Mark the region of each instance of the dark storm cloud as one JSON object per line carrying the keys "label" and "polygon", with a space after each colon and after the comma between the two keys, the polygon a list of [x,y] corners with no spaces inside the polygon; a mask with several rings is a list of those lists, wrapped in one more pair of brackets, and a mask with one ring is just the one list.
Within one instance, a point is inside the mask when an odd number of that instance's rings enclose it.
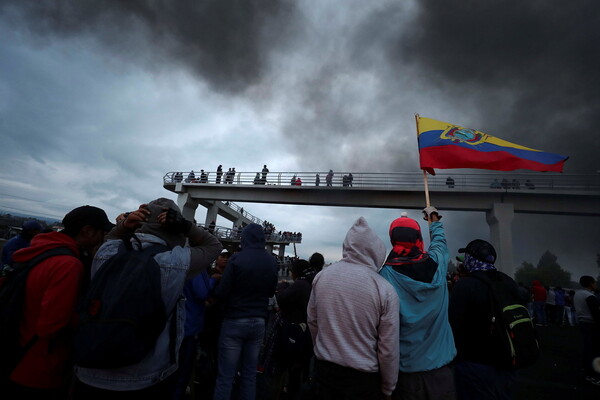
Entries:
{"label": "dark storm cloud", "polygon": [[[286,107],[282,132],[296,152],[302,153],[303,165],[324,170],[331,168],[344,171],[358,170],[375,172],[416,170],[416,135],[412,124],[414,109],[406,107],[408,97],[406,92],[398,89],[400,83],[389,79],[391,65],[385,57],[386,43],[402,31],[402,24],[411,16],[405,5],[393,2],[364,5],[356,12],[342,12],[327,24],[319,25],[317,29],[307,29],[298,36],[302,42],[294,48],[305,53],[304,62],[309,65],[310,73],[305,73],[300,69],[291,72],[297,74],[292,96],[294,101]],[[333,11],[325,5],[321,5],[324,15]]]}
{"label": "dark storm cloud", "polygon": [[19,0],[0,4],[0,15],[17,26],[25,26],[40,37],[70,37],[89,34],[106,48],[124,56],[128,55],[153,68],[179,63],[209,83],[213,89],[232,93],[242,91],[250,85],[259,82],[264,72],[266,55],[285,35],[285,28],[291,25],[288,17],[292,14],[289,3],[277,0],[237,1],[233,0],[177,1],[150,1],[132,0],[110,1],[77,0],[58,2],[42,2],[34,0]]}
{"label": "dark storm cloud", "polygon": [[[595,173],[599,168],[596,156],[600,150],[600,136],[595,131],[600,123],[600,52],[600,18],[597,2],[585,0],[562,3],[543,1],[512,2],[500,1],[466,1],[449,3],[441,0],[425,0],[417,3],[419,11],[406,31],[410,33],[397,38],[390,48],[391,61],[399,65],[415,65],[428,77],[431,85],[443,87],[451,93],[456,102],[474,98],[478,100],[481,125],[472,127],[493,135],[530,147],[572,156],[565,166],[565,172]],[[446,121],[458,124],[466,124],[470,121]]]}

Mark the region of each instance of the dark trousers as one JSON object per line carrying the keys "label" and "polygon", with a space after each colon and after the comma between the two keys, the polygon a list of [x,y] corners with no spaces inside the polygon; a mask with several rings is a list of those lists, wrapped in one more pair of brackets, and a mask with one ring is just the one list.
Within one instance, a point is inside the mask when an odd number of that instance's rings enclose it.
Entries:
{"label": "dark trousers", "polygon": [[453,369],[448,365],[436,369],[428,371],[409,373],[399,372],[397,385],[392,395],[393,400],[422,400],[426,399],[437,400],[456,400],[456,395]]}
{"label": "dark trousers", "polygon": [[359,371],[351,368],[345,367],[329,362],[320,360],[316,360],[315,367],[315,382],[314,380],[315,399],[322,400],[379,400],[382,398],[381,387],[381,378],[378,372],[372,373]]}
{"label": "dark trousers", "polygon": [[582,337],[582,343],[583,347],[582,352],[583,366],[586,375],[598,378],[600,374],[594,371],[592,363],[595,357],[600,357],[600,325],[591,323],[581,322],[580,321],[579,326]]}
{"label": "dark trousers", "polygon": [[501,370],[493,366],[465,361],[458,361],[454,367],[457,400],[509,400],[513,399],[516,388],[516,372]]}
{"label": "dark trousers", "polygon": [[137,400],[160,399],[169,399],[173,393],[174,385],[174,375],[159,383],[144,389],[129,391],[115,391],[102,389],[90,386],[78,380],[76,380],[69,400]]}
{"label": "dark trousers", "polygon": [[197,353],[197,349],[198,339],[194,336],[188,336],[183,338],[179,353],[179,366],[174,375],[174,379],[176,380],[175,387],[172,399],[177,400],[181,400],[185,398],[186,389],[188,386],[193,371]]}
{"label": "dark trousers", "polygon": [[15,383],[11,381],[7,381],[0,386],[0,398],[8,400],[17,399],[28,399],[32,398],[36,399],[53,400],[62,400],[66,398],[68,389],[66,387],[55,389],[42,389],[23,386]]}

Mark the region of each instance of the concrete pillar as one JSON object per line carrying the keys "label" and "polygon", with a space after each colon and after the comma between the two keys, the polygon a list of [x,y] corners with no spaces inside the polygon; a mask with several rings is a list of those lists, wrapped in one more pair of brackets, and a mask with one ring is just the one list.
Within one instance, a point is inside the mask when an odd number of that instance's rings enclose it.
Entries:
{"label": "concrete pillar", "polygon": [[206,216],[205,223],[207,227],[214,220],[216,224],[217,215],[218,217],[218,212],[219,208],[217,203],[213,201],[213,203],[209,208],[208,206]]}
{"label": "concrete pillar", "polygon": [[198,204],[192,197],[189,193],[186,192],[178,194],[177,203],[182,212],[183,217],[193,222],[195,218],[195,212],[198,206]]}
{"label": "concrete pillar", "polygon": [[279,247],[279,257],[282,261],[284,259],[285,255],[285,244],[281,243]]}
{"label": "concrete pillar", "polygon": [[496,250],[498,258],[495,265],[500,270],[513,278],[515,270],[513,262],[512,231],[512,221],[514,217],[514,208],[513,204],[507,203],[494,203],[491,210],[486,212],[486,218],[487,222],[490,227],[490,241]]}
{"label": "concrete pillar", "polygon": [[244,221],[244,219],[240,214],[237,219],[234,221],[233,225],[234,229],[236,226],[242,226]]}
{"label": "concrete pillar", "polygon": [[266,247],[267,252],[270,254],[272,254],[273,250],[273,246],[274,247],[272,243],[267,243],[265,247]]}

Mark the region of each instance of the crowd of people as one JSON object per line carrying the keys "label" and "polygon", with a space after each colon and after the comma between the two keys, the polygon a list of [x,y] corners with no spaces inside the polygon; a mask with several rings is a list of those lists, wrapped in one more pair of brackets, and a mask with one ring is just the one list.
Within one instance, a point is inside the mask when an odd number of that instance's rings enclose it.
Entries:
{"label": "crowd of people", "polygon": [[[489,187],[492,189],[521,189],[521,181],[515,178],[510,181],[504,177],[502,180],[495,179],[491,182]],[[535,189],[535,184],[529,179],[527,179],[524,184],[527,189]]]}
{"label": "crowd of people", "polygon": [[[171,178],[171,182],[200,183],[209,183],[209,177],[210,173],[201,170],[200,175],[197,177],[195,172],[191,171],[185,179],[182,172],[175,172]],[[521,189],[521,180],[514,178],[510,180],[506,178],[501,179],[495,178],[488,186],[492,189]],[[234,183],[236,172],[234,167],[225,172],[222,171],[222,165],[219,165],[215,174],[214,183],[220,184],[223,177],[223,183],[230,184]],[[264,164],[262,171],[256,173],[252,184],[259,185],[266,185],[269,169]],[[353,187],[353,182],[354,178],[352,173],[342,175],[341,184],[342,187]],[[329,170],[325,177],[326,186],[330,187],[334,185],[334,178],[335,174],[333,170]],[[302,186],[303,183],[302,178],[294,174],[290,180],[290,186]],[[536,187],[535,183],[530,179],[526,179],[523,184],[526,189],[534,190]],[[448,188],[455,188],[455,180],[452,176],[447,176],[445,183]],[[314,179],[314,186],[320,186],[321,182],[321,175],[317,173]]]}
{"label": "crowd of people", "polygon": [[[186,178],[182,172],[175,172],[170,179],[171,182],[178,183],[182,182],[189,183],[211,183],[210,172],[206,172],[202,169],[199,176],[193,170],[188,173]],[[217,184],[233,184],[235,180],[236,171],[234,167],[228,169],[228,171],[223,172],[223,166],[219,165],[215,173],[214,183]],[[267,178],[269,171],[266,163],[260,172],[256,173],[252,181],[253,185],[265,185],[268,183]],[[353,173],[343,174],[341,182],[342,187],[352,187],[354,178]],[[303,182],[301,177],[294,174],[290,180],[290,186],[302,186]],[[330,169],[325,178],[326,182],[326,186],[333,186],[334,182],[334,171]],[[320,186],[321,180],[320,174],[316,173],[314,180],[314,186]]]}
{"label": "crowd of people", "polygon": [[[430,245],[426,248],[419,222],[403,214],[389,225],[390,252],[362,216],[350,227],[342,244],[342,259],[326,267],[323,255],[315,251],[308,260],[296,257],[290,263],[291,280],[279,278],[277,257],[265,250],[266,236],[276,231],[272,223],[246,225],[241,231],[241,247],[233,253],[224,250],[217,237],[184,218],[175,202],[161,197],[119,216],[113,224],[101,208],[80,206],[63,217],[63,231],[35,234],[27,245],[12,253],[10,263],[25,263],[52,248],[67,247],[71,253],[44,259],[29,274],[17,346],[23,348],[22,357],[2,380],[0,389],[7,398],[37,397],[74,400],[117,399],[291,399],[509,399],[516,390],[515,371],[501,366],[497,337],[490,329],[491,290],[484,280],[494,280],[508,293],[515,294],[525,306],[531,294],[497,269],[495,248],[485,240],[474,239],[461,248],[461,274],[450,286],[447,280],[450,255],[441,214],[431,205],[423,209],[423,219],[427,222]],[[152,248],[160,280],[160,294],[167,316],[149,351],[137,362],[117,367],[92,366],[79,362],[73,338],[78,332],[78,301],[115,257],[128,248],[142,252]],[[550,290],[546,290],[544,317],[562,325],[567,307],[575,308],[585,347],[585,368],[587,381],[600,386],[599,375],[592,367],[593,357],[599,357],[600,308],[593,277],[581,277],[581,289],[573,295],[552,287],[554,302],[548,302]],[[531,289],[534,320],[543,326],[542,315],[536,315],[537,284]],[[100,303],[88,312],[101,310]]]}

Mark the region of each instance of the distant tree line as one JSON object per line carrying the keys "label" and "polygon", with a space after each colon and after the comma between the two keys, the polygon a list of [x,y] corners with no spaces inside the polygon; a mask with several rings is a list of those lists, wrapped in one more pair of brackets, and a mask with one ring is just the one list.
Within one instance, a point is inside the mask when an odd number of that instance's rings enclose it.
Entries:
{"label": "distant tree line", "polygon": [[522,283],[527,286],[531,285],[533,280],[539,280],[545,286],[549,286],[553,287],[558,286],[565,288],[569,287],[574,288],[580,285],[573,281],[571,273],[563,269],[558,262],[557,256],[547,250],[540,258],[536,267],[531,263],[525,261],[517,269],[515,275],[515,280]]}

